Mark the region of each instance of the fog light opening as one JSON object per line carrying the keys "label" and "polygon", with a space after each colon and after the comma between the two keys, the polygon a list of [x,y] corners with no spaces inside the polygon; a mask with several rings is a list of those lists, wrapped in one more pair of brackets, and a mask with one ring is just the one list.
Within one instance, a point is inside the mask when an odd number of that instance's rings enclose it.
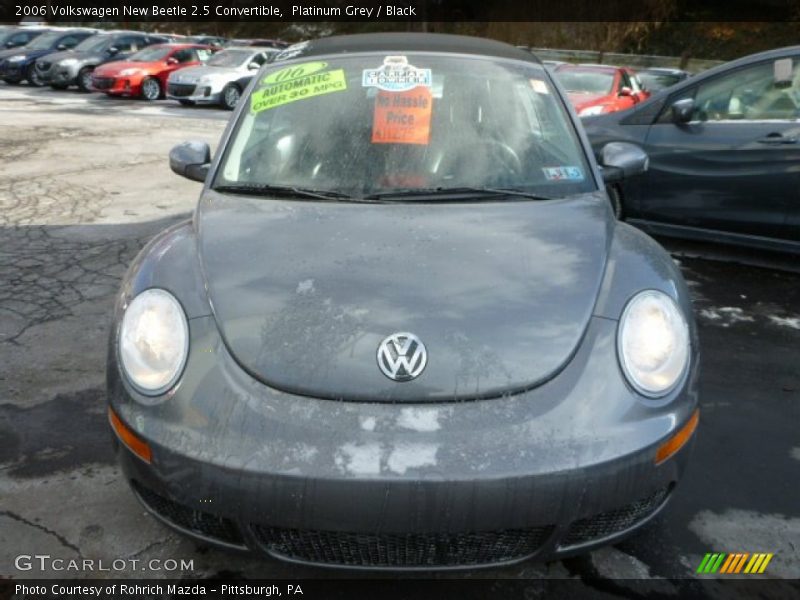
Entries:
{"label": "fog light opening", "polygon": [[691,438],[698,425],[699,419],[699,409],[696,409],[688,421],[680,430],[657,449],[655,460],[655,464],[659,465],[671,457],[681,449]]}
{"label": "fog light opening", "polygon": [[147,463],[151,464],[151,450],[148,444],[141,439],[122,422],[113,410],[109,406],[109,420],[112,427],[119,438],[134,454]]}

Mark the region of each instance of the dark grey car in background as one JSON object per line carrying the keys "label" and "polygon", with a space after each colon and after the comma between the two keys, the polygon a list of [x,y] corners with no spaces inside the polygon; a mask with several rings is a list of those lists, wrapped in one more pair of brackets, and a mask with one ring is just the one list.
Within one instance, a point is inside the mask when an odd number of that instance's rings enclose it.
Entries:
{"label": "dark grey car in background", "polygon": [[650,168],[646,174],[619,185],[616,196],[621,200],[618,209],[622,217],[652,233],[738,244],[800,253],[800,96],[800,45],[748,56],[701,73],[659,93],[629,111],[584,119],[583,124],[596,152],[612,141],[632,142],[642,147],[650,157]]}
{"label": "dark grey car in background", "polygon": [[617,540],[650,520],[667,503],[686,466],[697,421],[697,338],[687,288],[671,257],[647,235],[613,218],[603,184],[642,172],[647,156],[629,144],[610,144],[601,152],[602,174],[562,89],[532,54],[498,42],[453,36],[385,33],[318,40],[291,47],[259,72],[237,108],[212,163],[206,143],[180,144],[169,156],[173,171],[204,184],[195,216],[155,237],[131,265],[118,296],[108,354],[109,415],[123,472],[141,503],[166,524],[201,540],[299,562],[360,568],[429,569],[498,564],[563,556]]}
{"label": "dark grey car in background", "polygon": [[107,62],[122,60],[141,49],[153,44],[166,42],[165,37],[137,32],[124,32],[100,33],[85,40],[72,50],[49,55],[37,60],[36,67],[40,80],[45,84],[57,89],[65,89],[74,85],[82,91],[89,91],[91,87],[91,79],[94,68]]}

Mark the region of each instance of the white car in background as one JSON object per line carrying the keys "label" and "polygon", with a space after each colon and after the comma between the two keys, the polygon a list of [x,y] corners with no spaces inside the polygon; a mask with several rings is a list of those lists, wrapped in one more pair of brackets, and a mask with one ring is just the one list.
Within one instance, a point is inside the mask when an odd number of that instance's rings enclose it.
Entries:
{"label": "white car in background", "polygon": [[179,70],[171,74],[168,79],[166,96],[185,105],[204,104],[218,104],[230,111],[235,107],[243,90],[237,81],[247,74],[256,72],[265,63],[270,61],[278,51],[274,48],[241,46],[227,48],[217,53],[203,65]]}

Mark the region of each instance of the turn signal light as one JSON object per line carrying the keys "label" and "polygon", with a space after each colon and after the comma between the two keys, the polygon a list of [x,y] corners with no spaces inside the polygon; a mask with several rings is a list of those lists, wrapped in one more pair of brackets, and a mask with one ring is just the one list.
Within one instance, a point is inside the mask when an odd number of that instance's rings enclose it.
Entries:
{"label": "turn signal light", "polygon": [[685,425],[673,436],[658,448],[655,458],[655,464],[657,465],[662,463],[679,451],[689,440],[693,434],[699,422],[699,409],[696,409]]}
{"label": "turn signal light", "polygon": [[112,409],[109,406],[109,420],[112,427],[119,438],[131,451],[148,464],[151,462],[151,450],[148,444],[140,438],[123,423]]}

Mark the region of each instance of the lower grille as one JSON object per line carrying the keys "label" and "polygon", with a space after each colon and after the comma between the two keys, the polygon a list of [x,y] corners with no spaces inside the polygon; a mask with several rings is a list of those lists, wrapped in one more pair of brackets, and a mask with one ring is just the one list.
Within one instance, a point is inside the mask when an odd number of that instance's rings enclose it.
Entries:
{"label": "lower grille", "polygon": [[232,521],[191,508],[164,497],[146,488],[137,482],[132,480],[132,487],[143,502],[153,511],[166,520],[182,528],[209,538],[237,545],[244,545],[240,532]]}
{"label": "lower grille", "polygon": [[115,80],[114,78],[94,77],[92,80],[92,84],[94,88],[100,90],[104,90],[112,88],[114,84]]}
{"label": "lower grille", "polygon": [[670,492],[672,486],[667,486],[656,491],[651,494],[628,505],[573,522],[566,535],[561,542],[562,547],[580,544],[603,538],[628,529],[651,515],[663,504]]}
{"label": "lower grille", "polygon": [[256,538],[268,551],[280,556],[313,563],[366,567],[426,567],[492,564],[524,558],[538,550],[554,529],[549,526],[533,528],[464,533],[396,534],[371,534],[313,530],[288,529],[258,525],[252,525],[253,532]]}
{"label": "lower grille", "polygon": [[172,83],[168,85],[167,94],[177,97],[187,97],[193,95],[196,87],[192,84],[174,84]]}

